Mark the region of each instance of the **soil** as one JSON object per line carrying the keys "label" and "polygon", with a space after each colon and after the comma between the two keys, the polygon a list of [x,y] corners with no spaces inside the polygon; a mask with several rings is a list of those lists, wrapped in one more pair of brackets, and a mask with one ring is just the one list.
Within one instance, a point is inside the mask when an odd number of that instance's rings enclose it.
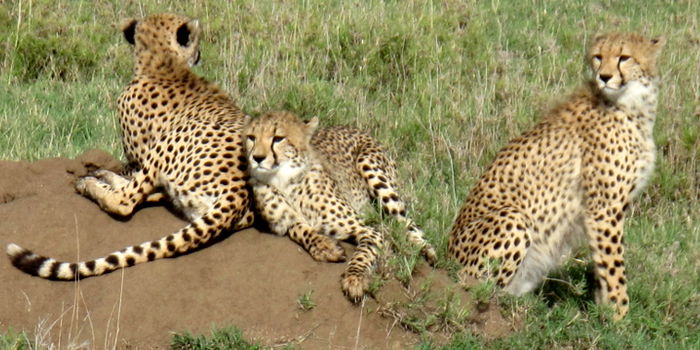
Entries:
{"label": "soil", "polygon": [[[90,348],[167,348],[173,332],[208,334],[213,328],[234,326],[242,330],[247,339],[268,345],[295,344],[302,349],[404,349],[419,342],[420,336],[403,326],[401,302],[428,279],[432,281],[432,291],[450,290],[463,300],[463,306],[473,310],[473,303],[463,289],[455,287],[444,272],[420,265],[408,289],[396,281],[387,281],[374,298],[367,298],[363,305],[352,305],[342,294],[339,281],[345,265],[315,262],[304,250],[287,238],[248,229],[232,234],[216,244],[187,255],[143,264],[102,276],[75,282],[54,282],[27,275],[14,268],[5,257],[0,261],[0,331],[25,331],[36,339],[63,348],[80,345]],[[97,205],[75,193],[72,186],[76,178],[98,168],[118,170],[121,164],[105,152],[92,150],[75,159],[55,158],[32,162],[0,161],[0,246],[14,243],[60,260],[75,261],[95,258],[130,245],[157,238],[180,229],[186,223],[164,206],[154,205],[141,208],[128,219],[115,218],[101,211]],[[475,311],[465,327],[488,338],[502,336],[511,332],[512,326],[493,305],[484,312]],[[307,312],[298,306],[299,297],[309,291],[315,307]],[[346,245],[349,254],[353,247]]]}

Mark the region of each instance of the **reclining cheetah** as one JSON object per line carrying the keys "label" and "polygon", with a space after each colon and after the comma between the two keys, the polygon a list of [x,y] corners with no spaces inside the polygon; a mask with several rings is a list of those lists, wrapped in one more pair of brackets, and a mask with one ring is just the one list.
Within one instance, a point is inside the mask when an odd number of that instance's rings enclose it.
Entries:
{"label": "reclining cheetah", "polygon": [[371,269],[383,244],[383,236],[372,228],[362,224],[357,214],[361,207],[372,197],[378,199],[385,211],[408,225],[408,239],[421,248],[427,260],[432,263],[435,259],[435,250],[423,239],[423,232],[406,216],[405,206],[396,193],[395,176],[395,166],[376,141],[367,135],[349,127],[333,127],[316,131],[319,122],[315,118],[305,123],[289,112],[274,112],[253,120],[244,131],[252,186],[258,212],[268,223],[272,231],[280,235],[289,234],[290,238],[304,247],[315,260],[336,262],[345,260],[345,253],[337,240],[356,239],[357,249],[342,277],[341,283],[343,292],[354,302],[360,301],[368,288]]}
{"label": "reclining cheetah", "polygon": [[126,248],[94,260],[75,263],[58,262],[35,254],[14,244],[7,245],[7,253],[13,264],[24,272],[44,278],[58,280],[69,280],[99,275],[139,263],[172,256],[196,249],[230,228],[240,229],[252,225],[253,217],[249,205],[249,190],[246,185],[247,168],[241,131],[247,120],[232,100],[218,88],[191,72],[190,67],[198,62],[200,29],[198,21],[171,14],[155,14],[140,21],[132,20],[122,29],[126,40],[135,47],[135,76],[118,101],[124,148],[130,171],[129,176],[121,176],[106,170],[97,171],[94,175],[79,179],[76,184],[76,191],[97,202],[104,211],[121,216],[131,215],[136,206],[158,191],[170,199],[190,222],[186,227],[161,239]]}
{"label": "reclining cheetah", "polygon": [[[650,177],[654,166],[655,148],[652,137],[657,100],[656,58],[664,43],[663,39],[648,39],[632,34],[612,34],[594,37],[587,57],[595,77],[588,86],[548,113],[542,122],[507,145],[496,157],[494,162],[471,191],[454,224],[449,239],[449,253],[465,266],[459,274],[485,278],[489,273],[509,293],[520,295],[533,289],[550,270],[557,266],[574,245],[587,238],[595,265],[595,274],[599,287],[595,294],[597,303],[614,303],[616,320],[627,314],[629,300],[627,295],[623,251],[623,216],[631,201],[642,189]],[[492,263],[496,264],[493,270],[488,266]]]}

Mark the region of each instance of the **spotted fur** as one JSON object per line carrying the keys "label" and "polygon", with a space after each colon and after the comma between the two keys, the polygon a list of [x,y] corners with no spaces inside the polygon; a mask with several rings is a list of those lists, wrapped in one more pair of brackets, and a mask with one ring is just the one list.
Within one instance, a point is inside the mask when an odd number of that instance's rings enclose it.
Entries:
{"label": "spotted fur", "polygon": [[321,261],[345,261],[345,253],[338,240],[354,239],[357,243],[357,248],[341,279],[342,290],[353,301],[358,302],[368,289],[371,270],[384,243],[382,234],[363,224],[358,215],[359,210],[372,198],[376,198],[386,212],[406,224],[408,239],[420,248],[430,262],[435,260],[435,250],[423,239],[423,232],[406,215],[405,205],[397,194],[395,180],[395,166],[378,143],[369,136],[353,128],[345,126],[317,130],[317,118],[305,123],[293,114],[286,112],[276,112],[267,114],[251,122],[245,130],[247,155],[250,166],[251,182],[258,212],[268,223],[272,231],[281,235],[288,234],[290,238],[304,247],[314,259]]}
{"label": "spotted fur", "polygon": [[625,211],[650,178],[654,166],[655,148],[652,136],[657,100],[656,57],[664,43],[663,39],[648,39],[632,34],[612,34],[595,37],[586,56],[593,72],[593,78],[589,85],[547,114],[542,122],[505,146],[470,193],[457,217],[449,237],[449,253],[465,266],[460,272],[462,276],[491,277],[511,294],[520,295],[534,289],[549,271],[558,265],[573,247],[587,240],[592,253],[598,287],[596,294],[597,302],[614,304],[617,319],[623,318],[629,307],[623,252],[623,224]]}
{"label": "spotted fur", "polygon": [[199,60],[199,37],[201,30],[198,21],[171,14],[155,14],[140,21],[128,20],[122,30],[126,40],[133,45],[136,62],[134,78],[119,98],[118,102],[124,149],[130,171],[125,175],[119,175],[104,169],[76,181],[76,191],[97,202],[104,211],[121,216],[131,215],[135,207],[151,197],[164,197],[170,200],[190,222],[187,226],[158,240],[129,247],[94,260],[75,263],[61,262],[35,254],[14,244],[7,245],[7,253],[14,265],[27,273],[48,279],[69,280],[99,275],[136,264],[192,251],[218,236],[223,231],[251,226],[253,217],[249,205],[249,190],[247,186],[247,165],[241,131],[247,120],[233,101],[217,87],[194,74],[189,68]]}

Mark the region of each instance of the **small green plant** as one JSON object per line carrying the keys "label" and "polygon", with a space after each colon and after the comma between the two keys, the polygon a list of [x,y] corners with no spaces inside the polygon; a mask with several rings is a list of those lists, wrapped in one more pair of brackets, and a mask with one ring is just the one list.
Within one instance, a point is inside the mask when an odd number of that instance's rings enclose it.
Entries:
{"label": "small green plant", "polygon": [[33,347],[24,333],[16,333],[12,331],[0,335],[0,349],[5,350],[25,350],[36,349],[36,347]]}
{"label": "small green plant", "polygon": [[483,311],[483,309],[487,308],[490,301],[499,290],[493,280],[486,280],[479,283],[475,286],[469,289],[476,303],[477,310]]}
{"label": "small green plant", "polygon": [[372,274],[372,277],[369,284],[368,290],[368,294],[371,295],[376,295],[384,284],[385,281],[383,277],[379,274],[375,273],[376,274]]}
{"label": "small green plant", "polygon": [[212,331],[210,336],[200,335],[196,336],[187,332],[183,333],[175,333],[171,339],[171,349],[176,350],[255,350],[262,349],[261,345],[252,343],[244,339],[241,331],[232,327],[217,329]]}
{"label": "small green plant", "polygon": [[314,302],[312,298],[313,290],[309,290],[301,295],[297,300],[297,304],[298,308],[304,311],[309,311],[315,308],[316,307],[316,303]]}

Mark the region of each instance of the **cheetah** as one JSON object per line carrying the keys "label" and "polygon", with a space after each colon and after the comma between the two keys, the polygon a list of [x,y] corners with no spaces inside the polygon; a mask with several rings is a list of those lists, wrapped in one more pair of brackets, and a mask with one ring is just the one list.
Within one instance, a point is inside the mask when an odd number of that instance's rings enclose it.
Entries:
{"label": "cheetah", "polygon": [[123,27],[124,38],[134,47],[135,71],[133,79],[118,100],[123,144],[129,172],[124,176],[105,170],[98,170],[93,175],[78,179],[75,185],[77,192],[95,201],[104,211],[117,216],[130,216],[137,206],[152,196],[166,198],[189,221],[188,225],[176,232],[156,240],[125,248],[94,260],[72,263],[64,262],[38,255],[15,244],[8,244],[7,253],[14,266],[29,274],[52,280],[71,280],[100,275],[139,263],[170,257],[191,251],[211,241],[223,231],[231,229],[238,230],[252,225],[253,219],[249,189],[247,185],[247,165],[241,132],[248,119],[230,98],[217,87],[192,72],[190,68],[199,61],[199,40],[201,29],[198,21],[174,14],[155,14],[140,20],[129,20]]}
{"label": "cheetah", "polygon": [[459,277],[491,278],[509,294],[521,295],[534,289],[548,272],[555,268],[571,250],[587,241],[591,251],[597,285],[595,295],[596,303],[613,304],[616,320],[623,318],[629,307],[623,255],[623,222],[625,213],[631,202],[645,186],[654,169],[655,147],[652,136],[657,102],[657,86],[656,59],[665,42],[664,38],[649,39],[638,35],[615,33],[597,36],[592,40],[586,57],[593,73],[591,81],[567,100],[549,112],[540,123],[505,146],[471,191],[457,217],[449,236],[449,254],[464,265]]}
{"label": "cheetah", "polygon": [[338,240],[354,239],[357,243],[357,248],[341,278],[341,286],[345,295],[353,302],[359,302],[368,290],[371,270],[384,246],[384,239],[381,233],[362,223],[357,214],[371,197],[378,200],[385,212],[406,223],[408,240],[421,249],[428,262],[434,262],[436,255],[431,245],[425,241],[423,233],[412,220],[407,217],[405,206],[397,194],[395,176],[395,165],[387,156],[377,141],[356,129],[346,126],[338,126],[316,130],[319,122],[316,117],[306,123],[290,112],[271,112],[251,121],[244,131],[247,157],[250,165],[250,180],[258,214],[268,223],[271,231],[279,235],[288,234],[291,239],[301,245],[317,261],[338,262],[346,260],[344,249],[339,245]]}

